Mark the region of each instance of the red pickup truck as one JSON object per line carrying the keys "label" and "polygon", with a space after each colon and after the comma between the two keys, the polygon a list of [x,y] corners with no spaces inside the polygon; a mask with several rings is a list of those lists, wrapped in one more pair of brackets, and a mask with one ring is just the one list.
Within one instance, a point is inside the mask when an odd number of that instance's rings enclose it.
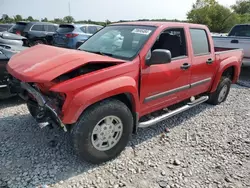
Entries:
{"label": "red pickup truck", "polygon": [[20,96],[26,100],[28,108],[31,114],[37,121],[41,127],[58,125],[72,134],[74,148],[81,158],[92,163],[101,163],[112,159],[119,155],[128,142],[131,134],[136,132],[138,127],[148,127],[191,108],[204,102],[216,105],[225,101],[230,90],[231,83],[236,83],[239,76],[243,55],[242,49],[231,50],[221,49],[215,49],[207,26],[184,23],[150,22],[131,22],[110,25],[99,31],[80,46],[78,50],[73,50],[43,45],[38,45],[24,51],[12,57],[7,66],[8,72],[12,75],[9,80],[9,87],[12,92],[18,92]]}

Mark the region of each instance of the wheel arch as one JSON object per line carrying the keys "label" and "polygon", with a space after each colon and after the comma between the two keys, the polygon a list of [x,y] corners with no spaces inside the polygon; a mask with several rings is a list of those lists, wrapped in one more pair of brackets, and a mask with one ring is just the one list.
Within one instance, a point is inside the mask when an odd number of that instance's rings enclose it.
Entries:
{"label": "wheel arch", "polygon": [[63,108],[63,122],[66,124],[71,124],[75,123],[83,112],[91,106],[104,100],[112,98],[119,100],[125,104],[131,111],[134,117],[136,117],[139,110],[139,102],[138,91],[137,86],[135,80],[129,77],[118,78],[119,79],[103,82],[86,89],[80,92],[73,96],[67,104]]}
{"label": "wheel arch", "polygon": [[229,78],[232,82],[232,83],[236,83],[239,77],[240,69],[237,61],[229,62],[229,60],[224,60],[226,61],[222,62],[220,67],[216,74],[211,90],[211,92],[215,92],[222,77],[224,76]]}

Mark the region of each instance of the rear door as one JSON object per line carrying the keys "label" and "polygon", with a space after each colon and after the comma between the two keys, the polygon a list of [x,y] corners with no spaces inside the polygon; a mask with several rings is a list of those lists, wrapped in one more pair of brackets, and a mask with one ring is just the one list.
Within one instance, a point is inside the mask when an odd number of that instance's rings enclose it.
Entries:
{"label": "rear door", "polygon": [[55,34],[57,28],[53,25],[47,24],[49,25],[45,25],[46,37],[47,42],[50,44],[51,44],[53,39],[53,35]]}
{"label": "rear door", "polygon": [[34,24],[30,29],[29,33],[28,34],[30,39],[35,38],[45,37],[46,35],[45,25],[43,24]]}
{"label": "rear door", "polygon": [[216,71],[217,65],[216,66],[217,63],[214,58],[214,48],[210,44],[211,40],[211,36],[210,38],[206,29],[196,28],[191,28],[189,29],[190,33],[190,45],[192,53],[192,57],[191,78],[191,84],[190,88],[189,93],[190,96],[194,96],[204,92],[208,91],[211,85]]}

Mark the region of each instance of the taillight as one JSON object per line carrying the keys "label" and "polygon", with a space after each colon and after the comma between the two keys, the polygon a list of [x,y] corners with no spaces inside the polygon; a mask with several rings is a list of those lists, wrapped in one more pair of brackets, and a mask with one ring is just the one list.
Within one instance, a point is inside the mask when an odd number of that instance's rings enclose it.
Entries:
{"label": "taillight", "polygon": [[69,34],[64,35],[68,38],[73,38],[79,35],[75,33],[71,33]]}
{"label": "taillight", "polygon": [[18,35],[21,35],[21,32],[20,31],[16,31],[17,36]]}

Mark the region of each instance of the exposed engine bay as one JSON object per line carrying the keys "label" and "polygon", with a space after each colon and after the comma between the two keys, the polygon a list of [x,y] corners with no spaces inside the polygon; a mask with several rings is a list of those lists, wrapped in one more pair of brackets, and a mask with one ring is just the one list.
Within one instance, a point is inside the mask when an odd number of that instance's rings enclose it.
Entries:
{"label": "exposed engine bay", "polygon": [[59,83],[67,80],[70,79],[83,75],[96,71],[110,67],[116,65],[115,63],[101,63],[95,62],[97,63],[89,63],[83,66],[66,73],[60,76],[53,80],[53,82]]}

